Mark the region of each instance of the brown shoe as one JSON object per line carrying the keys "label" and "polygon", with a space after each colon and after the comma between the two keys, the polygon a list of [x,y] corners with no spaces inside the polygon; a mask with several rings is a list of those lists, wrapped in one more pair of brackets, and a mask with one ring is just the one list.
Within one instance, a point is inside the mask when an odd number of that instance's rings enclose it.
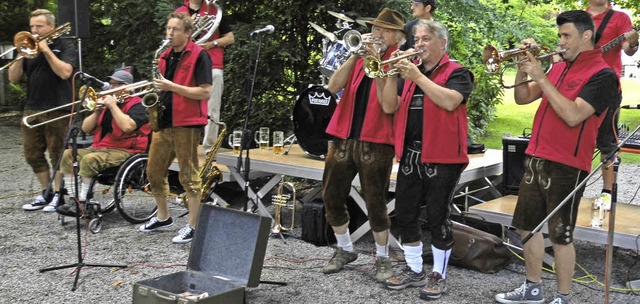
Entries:
{"label": "brown shoe", "polygon": [[402,272],[396,275],[385,280],[384,284],[387,288],[395,290],[400,290],[410,286],[417,287],[425,286],[427,283],[426,277],[427,278],[426,274],[424,270],[419,273],[415,273],[411,268],[407,266]]}
{"label": "brown shoe", "polygon": [[356,252],[352,252],[346,251],[339,247],[337,247],[331,260],[323,267],[322,272],[326,274],[334,273],[338,272],[347,264],[352,262],[356,260],[358,256]]}
{"label": "brown shoe", "polygon": [[441,274],[434,271],[428,277],[428,283],[424,288],[420,290],[420,298],[426,300],[430,300],[437,299],[441,297],[443,293],[445,293],[447,289],[446,284],[446,279],[443,279]]}
{"label": "brown shoe", "polygon": [[377,282],[383,282],[387,279],[393,276],[393,271],[391,261],[388,257],[377,257],[374,265],[375,269],[375,278]]}

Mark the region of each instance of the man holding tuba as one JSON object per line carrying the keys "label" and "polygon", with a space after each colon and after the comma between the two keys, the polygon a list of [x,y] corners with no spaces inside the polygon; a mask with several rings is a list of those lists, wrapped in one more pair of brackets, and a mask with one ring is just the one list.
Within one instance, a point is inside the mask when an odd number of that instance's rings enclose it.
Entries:
{"label": "man holding tuba", "polygon": [[[344,88],[344,92],[326,130],[334,138],[329,144],[323,176],[323,196],[328,222],[332,227],[337,239],[337,247],[332,259],[321,269],[325,274],[339,272],[346,264],[357,260],[357,254],[353,247],[349,231],[350,216],[346,206],[353,179],[358,173],[376,246],[375,279],[380,282],[393,275],[391,264],[388,253],[390,220],[387,213],[387,195],[393,159],[393,146],[392,115],[384,113],[378,101],[377,92],[381,78],[373,79],[365,76],[363,56],[357,51],[343,64],[337,70],[330,78],[328,88],[334,94]],[[397,11],[385,8],[379,14],[376,19],[370,21],[372,38],[379,41],[374,44],[363,44],[367,53],[381,60],[387,59],[406,39],[406,34],[403,29],[403,16]]]}
{"label": "man holding tuba", "polygon": [[[603,59],[601,49],[594,47],[595,27],[590,14],[579,9],[560,13],[556,19],[560,48],[566,50],[561,55],[563,61],[553,65],[551,71],[546,76],[539,61],[529,52],[525,52],[528,59],[519,65],[514,79],[517,84],[528,76],[532,81],[515,87],[514,96],[517,104],[527,104],[542,98],[533,122],[531,140],[525,152],[525,172],[519,187],[519,194],[511,226],[518,229],[523,238],[546,220],[551,211],[557,208],[567,198],[566,204],[548,219],[549,237],[553,248],[557,281],[557,291],[551,303],[560,304],[568,303],[575,266],[575,250],[573,244],[573,233],[584,188],[575,189],[586,177],[591,168],[598,129],[618,92],[619,82],[615,73]],[[495,295],[495,300],[501,303],[545,303],[541,280],[544,249],[543,234],[538,230],[523,247],[526,269],[526,281],[512,291]],[[525,39],[521,48],[536,44],[532,39]]]}
{"label": "man holding tuba", "polygon": [[[142,105],[140,96],[132,96],[119,100],[115,95],[106,95],[99,98],[92,114],[86,117],[82,123],[82,132],[93,134],[93,143],[91,147],[77,150],[77,160],[79,164],[79,172],[72,172],[73,157],[71,149],[65,150],[61,162],[60,169],[68,189],[74,189],[75,182],[72,173],[76,173],[80,177],[77,195],[77,202],[84,203],[87,199],[88,192],[92,178],[105,169],[121,165],[127,158],[136,153],[144,153],[147,149],[149,139],[150,129],[145,109]],[[117,70],[109,77],[110,89],[117,89],[133,83],[133,77],[129,72],[122,70]],[[59,213],[70,216],[78,216],[76,203],[57,207]],[[53,206],[46,206],[45,211],[51,210]],[[75,195],[77,191],[71,191],[71,195]]]}
{"label": "man holding tuba", "polygon": [[[202,29],[203,33],[191,38],[198,43],[209,53],[212,63],[212,92],[208,102],[208,112],[209,120],[204,130],[204,138],[202,143],[205,154],[214,146],[217,140],[219,128],[215,122],[221,121],[221,101],[223,90],[224,47],[231,45],[235,42],[234,35],[227,20],[223,15],[221,8],[215,2],[215,0],[185,0],[183,5],[174,11],[187,13],[193,17],[196,22],[196,26],[200,24],[207,24],[206,28]],[[211,36],[203,42],[199,42],[203,36]],[[210,19],[205,23],[204,18]]]}
{"label": "man holding tuba", "polygon": [[[43,39],[37,42],[37,54],[35,58],[19,60],[10,66],[8,74],[9,81],[16,83],[22,79],[23,75],[27,75],[27,95],[23,113],[23,117],[70,103],[72,99],[73,88],[71,82],[71,76],[78,63],[78,53],[76,48],[70,41],[63,39],[48,40]],[[33,129],[21,124],[22,140],[26,162],[30,165],[38,180],[43,190],[42,194],[38,195],[33,203],[26,204],[21,207],[25,210],[38,210],[43,208],[48,204],[55,206],[60,197],[62,179],[59,173],[56,173],[52,188],[54,192],[45,193],[49,187],[50,179],[50,166],[45,156],[46,151],[52,164],[57,164],[63,151],[69,122],[65,120],[58,120]],[[52,32],[55,28],[55,17],[51,12],[45,9],[37,9],[31,13],[29,24],[33,35],[43,36]],[[69,112],[60,110],[37,116],[39,121],[45,121],[65,115]]]}
{"label": "man holding tuba", "polygon": [[154,79],[154,85],[159,94],[158,102],[162,104],[158,131],[153,133],[150,147],[147,174],[158,209],[157,215],[144,225],[139,227],[140,232],[148,232],[166,229],[174,224],[168,210],[167,197],[169,195],[168,168],[176,157],[180,168],[179,180],[186,193],[189,216],[188,223],[173,240],[174,243],[187,243],[193,239],[201,200],[202,181],[199,175],[199,163],[197,149],[201,139],[202,129],[207,123],[207,101],[211,93],[211,60],[208,53],[202,47],[190,40],[193,29],[193,19],[185,13],[171,13],[167,18],[166,37],[170,44],[170,48],[160,55],[158,66],[161,77]]}
{"label": "man holding tuba", "polygon": [[[473,74],[466,68],[450,59],[447,54],[449,39],[448,32],[445,26],[435,21],[419,20],[412,31],[421,62],[419,66],[408,60],[399,61],[395,66],[401,77],[393,76],[387,78],[380,98],[382,106],[386,113],[394,113],[395,152],[400,163],[396,188],[396,215],[405,258],[407,265],[402,272],[384,282],[387,288],[397,290],[412,286],[424,286],[419,293],[420,298],[427,300],[440,298],[446,290],[447,268],[454,241],[451,219],[452,203],[453,192],[462,172],[468,163],[467,148],[467,131],[468,127],[466,103],[473,89]],[[422,222],[420,218],[422,205],[426,205],[426,223],[431,236],[431,249],[433,253],[433,265],[431,271],[425,272],[423,264]]]}

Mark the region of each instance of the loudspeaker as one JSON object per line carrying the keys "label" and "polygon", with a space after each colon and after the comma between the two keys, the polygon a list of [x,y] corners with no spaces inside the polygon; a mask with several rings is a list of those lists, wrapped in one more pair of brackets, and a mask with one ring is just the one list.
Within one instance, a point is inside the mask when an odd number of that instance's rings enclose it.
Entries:
{"label": "loudspeaker", "polygon": [[71,31],[67,34],[62,37],[75,38],[90,38],[90,25],[89,2],[88,0],[58,0],[58,19],[57,24],[61,25],[67,22],[71,22]]}
{"label": "loudspeaker", "polygon": [[524,173],[524,167],[525,151],[529,142],[529,138],[525,137],[503,137],[502,141],[503,151],[503,195],[512,194],[518,195],[519,185]]}

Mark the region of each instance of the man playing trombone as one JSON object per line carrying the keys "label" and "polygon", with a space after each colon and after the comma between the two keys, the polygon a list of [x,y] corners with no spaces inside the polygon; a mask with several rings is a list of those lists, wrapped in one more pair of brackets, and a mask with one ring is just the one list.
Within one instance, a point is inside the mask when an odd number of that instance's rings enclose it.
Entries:
{"label": "man playing trombone", "polygon": [[[77,150],[77,160],[79,164],[79,171],[74,173],[72,168],[73,160],[72,149],[65,150],[61,162],[60,171],[65,174],[64,178],[67,189],[74,190],[75,181],[72,174],[76,174],[80,177],[77,200],[80,204],[86,201],[91,179],[105,169],[121,165],[127,158],[136,153],[142,153],[146,151],[149,139],[150,128],[146,111],[142,105],[140,96],[127,96],[127,92],[122,91],[121,94],[105,95],[100,97],[94,109],[93,113],[85,118],[82,123],[82,132],[93,134],[93,143],[91,147]],[[133,77],[130,73],[123,70],[115,71],[110,77],[110,91],[120,88],[124,89],[128,85],[133,83]],[[60,206],[57,210],[62,214],[72,216],[77,215],[76,203],[66,206]],[[122,100],[118,99],[117,95],[125,96]],[[71,195],[75,195],[75,191],[71,191]]]}
{"label": "man playing trombone", "polygon": [[[531,140],[526,151],[524,175],[519,187],[519,196],[511,225],[518,229],[523,238],[545,221],[549,213],[566,199],[566,204],[548,219],[549,237],[553,247],[558,290],[551,303],[560,304],[568,303],[575,263],[575,250],[573,246],[573,236],[579,205],[584,188],[575,189],[586,177],[591,169],[592,158],[598,129],[618,91],[619,82],[615,73],[604,61],[600,49],[594,47],[595,27],[590,15],[586,11],[574,10],[560,13],[556,19],[562,62],[554,64],[548,75],[542,70],[540,62],[530,52],[526,52],[527,60],[520,61],[516,74],[514,96],[517,104],[528,104],[542,97],[533,122]],[[526,281],[519,287],[510,292],[497,294],[494,299],[501,303],[541,303],[545,302],[541,281],[544,246],[543,234],[538,231],[523,246],[526,269]],[[536,45],[532,39],[525,39],[521,48]],[[524,81],[527,76],[533,81]],[[574,196],[568,196],[575,190]]]}
{"label": "man playing trombone", "polygon": [[[8,74],[9,81],[16,83],[22,79],[23,75],[27,75],[27,95],[23,113],[24,117],[72,102],[72,91],[71,76],[78,63],[78,56],[76,47],[69,40],[59,39],[53,40],[43,39],[37,42],[37,56],[32,59],[17,60],[10,66]],[[59,120],[33,129],[21,124],[21,132],[25,158],[35,174],[44,192],[37,196],[34,202],[21,206],[25,210],[40,210],[50,203],[52,207],[47,210],[52,212],[59,198],[62,180],[60,174],[56,174],[52,188],[54,192],[44,193],[49,189],[50,177],[50,167],[44,153],[48,151],[50,161],[53,165],[59,160],[64,148],[69,121]],[[50,11],[43,9],[32,11],[29,24],[32,34],[39,36],[47,35],[55,29],[55,17]],[[68,111],[59,110],[38,116],[41,121],[46,121],[67,114]]]}
{"label": "man playing trombone", "polygon": [[[468,163],[467,150],[467,119],[466,102],[473,89],[473,75],[468,69],[453,61],[446,55],[448,44],[448,30],[440,23],[435,21],[419,20],[413,29],[416,50],[421,62],[418,67],[413,61],[401,60],[394,65],[402,79],[394,75],[386,79],[380,100],[382,107],[386,113],[395,113],[394,123],[395,151],[400,162],[396,188],[396,215],[407,266],[400,273],[384,282],[387,288],[398,290],[412,286],[425,286],[419,293],[420,299],[439,299],[446,290],[447,268],[453,245],[452,223],[450,219],[453,191],[463,170]],[[431,247],[433,254],[433,269],[427,273],[423,269],[423,248],[420,216],[422,205],[426,205],[426,222],[431,235]],[[413,53],[414,49],[408,49],[406,53]]]}
{"label": "man playing trombone", "polygon": [[[350,216],[346,206],[353,179],[358,173],[376,246],[376,280],[382,282],[393,274],[390,260],[388,254],[390,220],[387,213],[387,195],[393,159],[393,146],[392,116],[383,112],[378,102],[377,91],[381,86],[377,86],[381,79],[373,79],[365,76],[362,52],[356,52],[333,74],[329,81],[328,90],[335,94],[344,88],[344,92],[327,128],[326,132],[334,137],[329,143],[323,176],[323,197],[326,210],[327,221],[332,227],[337,239],[337,247],[332,259],[321,269],[325,274],[339,272],[346,264],[357,260],[357,254],[352,245],[349,229]],[[381,60],[388,59],[393,51],[406,40],[406,34],[403,29],[403,17],[399,12],[384,8],[374,21],[367,22],[372,25],[370,37],[377,43],[363,43],[363,48],[371,55]]]}

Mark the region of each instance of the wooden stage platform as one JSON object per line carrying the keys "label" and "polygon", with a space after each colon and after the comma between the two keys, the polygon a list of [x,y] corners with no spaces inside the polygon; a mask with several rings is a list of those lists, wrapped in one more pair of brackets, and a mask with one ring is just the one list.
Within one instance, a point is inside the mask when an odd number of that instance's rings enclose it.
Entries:
{"label": "wooden stage platform", "polygon": [[[640,206],[622,203],[617,203],[615,213],[614,246],[630,249],[637,249],[640,232],[640,225],[637,224],[640,217]],[[487,221],[499,223],[506,226],[511,226],[512,217],[518,197],[514,195],[508,195],[470,207],[469,212],[477,214],[483,217]],[[592,199],[583,198],[579,206],[578,219],[574,233],[574,238],[580,240],[584,240],[601,244],[606,244],[609,223],[608,218],[609,212],[606,216],[602,228],[591,228],[591,211]],[[543,231],[547,231],[546,225]]]}

